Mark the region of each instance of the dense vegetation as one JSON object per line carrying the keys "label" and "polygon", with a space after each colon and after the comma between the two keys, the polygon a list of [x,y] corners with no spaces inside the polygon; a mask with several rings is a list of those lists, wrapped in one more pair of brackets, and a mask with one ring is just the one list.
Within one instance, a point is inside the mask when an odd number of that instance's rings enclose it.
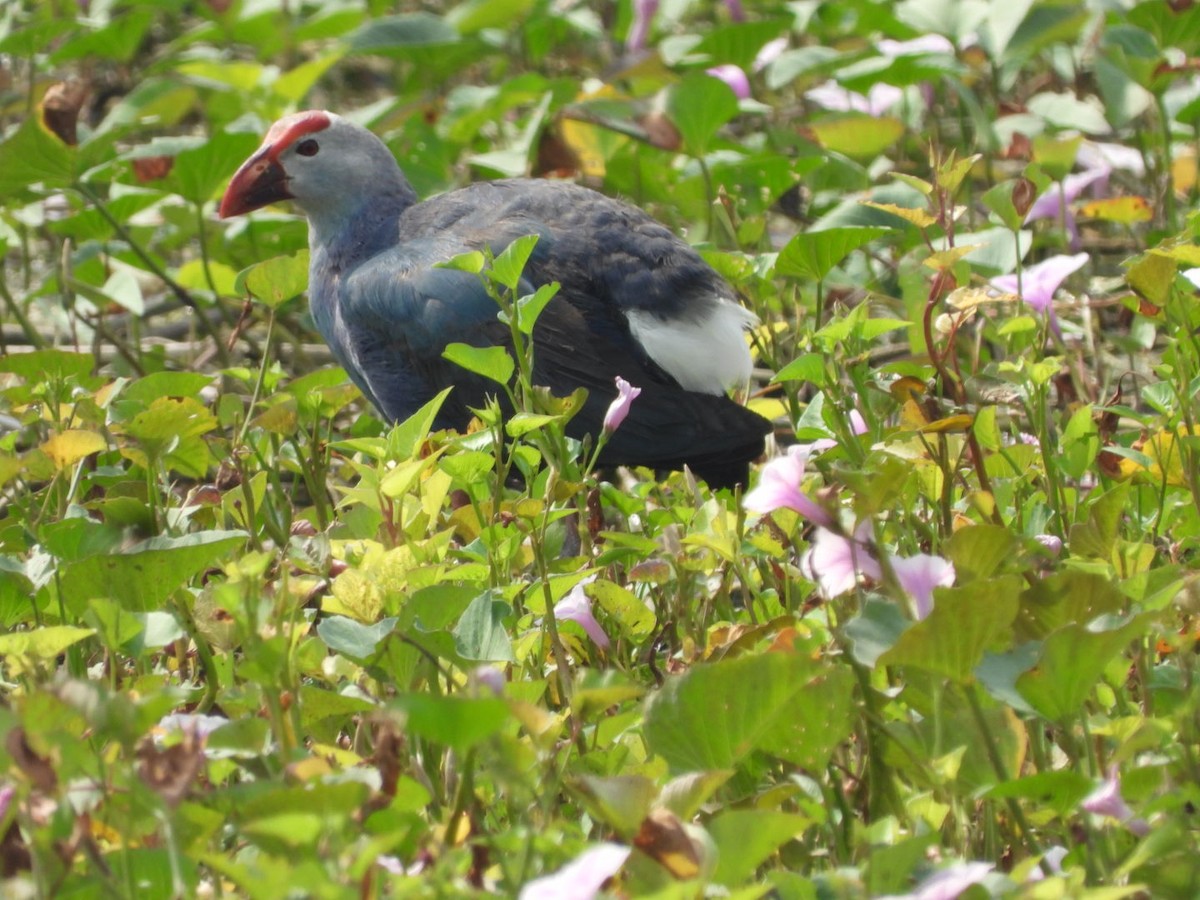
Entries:
{"label": "dense vegetation", "polygon": [[[0,864],[5,896],[409,896],[644,897],[1192,897],[1200,895],[1200,695],[1195,688],[1200,485],[1197,155],[1200,148],[1200,7],[1187,0],[961,0],[741,2],[486,0],[439,4],[290,0],[11,2],[0,12],[0,338]],[[518,416],[506,424],[486,409],[472,434],[430,433],[433,407],[393,428],[378,420],[314,336],[305,306],[306,227],[288,207],[222,223],[214,210],[226,182],[276,116],[304,107],[334,108],[384,135],[422,196],[475,179],[526,173],[576,179],[640,204],[694,242],[761,317],[750,404],[779,423],[776,458],[755,468],[748,494],[713,494],[685,474],[591,471],[589,449],[562,440],[570,408],[517,381]],[[493,261],[466,258],[517,320],[537,309],[514,295],[520,248]],[[506,360],[465,358],[504,381]]]}

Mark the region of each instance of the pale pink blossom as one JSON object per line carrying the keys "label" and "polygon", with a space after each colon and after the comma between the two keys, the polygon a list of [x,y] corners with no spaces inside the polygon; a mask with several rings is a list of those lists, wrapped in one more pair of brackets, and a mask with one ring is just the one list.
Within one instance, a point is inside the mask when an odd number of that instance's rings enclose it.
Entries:
{"label": "pale pink blossom", "polygon": [[519,900],[593,900],[600,892],[605,882],[618,873],[631,852],[631,848],[612,843],[594,845],[557,872],[528,882],[520,891]]}
{"label": "pale pink blossom", "polygon": [[610,639],[594,616],[591,609],[591,601],[585,591],[585,585],[595,580],[595,575],[586,578],[569,591],[554,607],[553,612],[555,619],[573,621],[580,625],[596,645],[602,649],[607,649],[610,644]]}
{"label": "pale pink blossom", "polygon": [[801,571],[805,576],[816,582],[820,593],[825,599],[831,599],[854,589],[858,584],[860,576],[877,581],[882,577],[878,561],[872,556],[869,543],[871,532],[871,522],[864,520],[855,531],[854,536],[847,536],[823,527],[816,528],[809,547],[801,556],[798,563]]}
{"label": "pale pink blossom", "polygon": [[758,73],[787,50],[789,42],[787,37],[780,37],[767,42],[758,52],[751,67],[753,72]]}
{"label": "pale pink blossom", "polygon": [[950,865],[934,873],[920,882],[912,892],[902,895],[889,895],[882,900],[955,900],[970,887],[981,882],[994,868],[993,863],[979,862],[959,862]]}
{"label": "pale pink blossom", "polygon": [[1084,191],[1095,186],[1101,189],[1105,186],[1112,169],[1105,167],[1096,167],[1077,173],[1069,174],[1060,182],[1055,183],[1035,200],[1026,215],[1025,224],[1041,219],[1050,219],[1054,221],[1062,221],[1067,231],[1071,249],[1079,247],[1080,239],[1077,223],[1071,206]]}
{"label": "pale pink blossom", "polygon": [[881,39],[876,44],[876,48],[882,56],[894,58],[901,56],[916,55],[934,53],[955,53],[954,44],[944,36],[935,34],[929,34],[903,41],[898,41],[891,39]]}
{"label": "pale pink blossom", "polygon": [[801,488],[805,473],[805,467],[811,448],[808,444],[790,447],[787,453],[768,462],[762,469],[758,485],[743,497],[743,506],[752,512],[767,513],[782,508],[790,508],[815,524],[828,527],[833,524],[833,517],[824,507],[804,494]]}
{"label": "pale pink blossom", "polygon": [[[1053,316],[1052,303],[1055,292],[1066,278],[1084,266],[1091,258],[1086,252],[1073,255],[1056,255],[1025,269],[1022,274],[1020,288],[1020,298],[1038,313],[1049,313]],[[999,290],[1016,293],[1018,289],[1018,276],[1014,273],[993,278],[990,283]]]}
{"label": "pale pink blossom", "polygon": [[941,557],[928,554],[919,554],[907,558],[891,557],[890,563],[899,585],[913,601],[916,620],[925,619],[933,609],[933,592],[936,587],[948,587],[953,585],[956,574],[953,564]]}
{"label": "pale pink blossom", "polygon": [[490,665],[480,665],[471,671],[471,681],[479,688],[485,689],[496,697],[502,696],[506,681],[504,674],[498,667]]}
{"label": "pale pink blossom", "polygon": [[730,87],[739,100],[751,98],[751,88],[747,75],[739,66],[731,64],[724,64],[709,68],[705,71],[711,76],[718,78]]}
{"label": "pale pink blossom", "polygon": [[872,86],[866,95],[844,88],[835,81],[830,80],[805,92],[805,98],[828,110],[843,112],[853,111],[875,116],[882,116],[892,109],[902,98],[903,92],[899,87],[880,82]]}
{"label": "pale pink blossom", "polygon": [[633,0],[633,20],[626,38],[626,50],[631,53],[643,50],[648,42],[652,20],[659,7],[659,0]]}
{"label": "pale pink blossom", "polygon": [[615,380],[618,393],[606,412],[603,422],[603,429],[605,433],[610,434],[620,426],[628,415],[633,402],[640,394],[642,389],[634,386],[618,375]]}
{"label": "pale pink blossom", "polygon": [[1063,545],[1062,538],[1052,534],[1044,533],[1034,536],[1034,539],[1044,547],[1053,556],[1057,557],[1061,552]]}
{"label": "pale pink blossom", "polygon": [[1121,796],[1117,766],[1110,767],[1108,777],[1091,793],[1081,801],[1080,808],[1095,815],[1116,819],[1138,836],[1145,836],[1149,831],[1149,825],[1145,820],[1135,816],[1132,810]]}
{"label": "pale pink blossom", "polygon": [[1042,865],[1034,866],[1030,871],[1026,879],[1027,882],[1038,882],[1044,880],[1048,874],[1059,875],[1063,874],[1062,863],[1068,853],[1068,849],[1061,845],[1053,845],[1045,850],[1042,856]]}
{"label": "pale pink blossom", "polygon": [[10,784],[4,784],[0,789],[0,821],[3,821],[11,804],[16,792],[14,786]]}

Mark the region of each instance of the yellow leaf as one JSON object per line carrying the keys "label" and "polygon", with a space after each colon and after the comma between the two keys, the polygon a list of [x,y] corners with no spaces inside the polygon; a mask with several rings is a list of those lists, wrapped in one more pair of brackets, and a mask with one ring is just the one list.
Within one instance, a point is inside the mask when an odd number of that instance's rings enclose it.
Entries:
{"label": "yellow leaf", "polygon": [[1197,182],[1198,168],[1197,156],[1193,153],[1182,153],[1172,158],[1171,169],[1171,179],[1173,188],[1178,195],[1185,196],[1191,193]]}
{"label": "yellow leaf", "polygon": [[900,412],[900,423],[903,430],[910,431],[922,430],[928,424],[928,420],[919,404],[911,396],[905,401]]}
{"label": "yellow leaf", "polygon": [[[913,398],[925,394],[927,390],[927,384],[922,380],[912,376],[902,376],[892,383],[889,388],[889,392],[897,399],[912,402]],[[922,415],[921,422],[926,421]]]}
{"label": "yellow leaf", "polygon": [[809,130],[819,144],[826,149],[859,159],[873,158],[899,139],[904,134],[904,124],[899,120],[888,116],[878,118],[867,115],[849,115],[828,119],[809,125]]}
{"label": "yellow leaf", "polygon": [[969,245],[959,246],[936,252],[922,261],[923,265],[934,270],[950,269],[961,259],[983,245],[980,244],[971,244]]}
{"label": "yellow leaf", "polygon": [[922,427],[921,431],[925,433],[938,433],[963,432],[970,429],[974,420],[973,414],[957,414],[937,420]]}
{"label": "yellow leaf", "polygon": [[945,300],[947,305],[956,309],[965,311],[986,303],[994,303],[1017,302],[1019,298],[1015,293],[1001,292],[989,288],[971,287],[956,288]]}
{"label": "yellow leaf", "polygon": [[878,209],[895,215],[909,222],[919,228],[924,229],[936,224],[937,220],[925,210],[918,208],[901,207],[894,204],[877,203],[872,201],[862,201],[863,205]]}
{"label": "yellow leaf", "polygon": [[1131,195],[1120,197],[1106,198],[1085,203],[1079,208],[1079,212],[1083,217],[1115,222],[1122,224],[1130,224],[1149,221],[1152,217],[1152,209],[1145,197]]}
{"label": "yellow leaf", "polygon": [[91,454],[103,451],[108,445],[103,436],[96,432],[79,429],[71,429],[55,435],[42,444],[40,448],[54,463],[56,470],[60,471],[73,465]]}

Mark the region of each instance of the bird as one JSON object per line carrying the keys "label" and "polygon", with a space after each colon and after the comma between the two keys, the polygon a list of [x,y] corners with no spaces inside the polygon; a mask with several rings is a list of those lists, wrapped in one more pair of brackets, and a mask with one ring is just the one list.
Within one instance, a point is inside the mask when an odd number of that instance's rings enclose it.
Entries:
{"label": "bird", "polygon": [[499,386],[443,357],[449,343],[512,348],[511,331],[478,274],[440,264],[473,250],[499,254],[518,237],[538,236],[522,273],[521,295],[556,282],[560,288],[538,316],[532,332],[532,381],[562,398],[583,386],[588,397],[566,427],[569,437],[598,439],[619,378],[642,390],[620,426],[607,435],[596,462],[602,467],[645,466],[660,472],[688,468],[714,490],[746,484],[750,462],[761,455],[773,423],[732,399],[727,392],[748,385],[752,363],[746,335],[758,318],[739,302],[731,286],[683,239],[636,206],[569,181],[528,178],[481,181],[420,201],[388,146],[370,130],[329,110],[307,110],[282,117],[269,128],[260,147],[236,170],[218,206],[223,220],[290,199],[307,217],[310,243],[309,298],[312,321],[349,377],[387,421],[402,422],[448,386],[453,387],[434,420],[435,427],[463,431]]}

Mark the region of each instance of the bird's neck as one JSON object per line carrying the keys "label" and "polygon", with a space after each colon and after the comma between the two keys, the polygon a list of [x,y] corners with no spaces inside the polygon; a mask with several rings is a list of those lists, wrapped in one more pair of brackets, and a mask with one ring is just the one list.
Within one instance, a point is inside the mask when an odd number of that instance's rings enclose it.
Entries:
{"label": "bird's neck", "polygon": [[354,207],[325,212],[308,212],[311,259],[315,271],[318,261],[325,272],[336,277],[350,271],[383,251],[395,246],[398,240],[398,221],[403,212],[416,202],[416,195],[408,184],[404,183],[366,197]]}

